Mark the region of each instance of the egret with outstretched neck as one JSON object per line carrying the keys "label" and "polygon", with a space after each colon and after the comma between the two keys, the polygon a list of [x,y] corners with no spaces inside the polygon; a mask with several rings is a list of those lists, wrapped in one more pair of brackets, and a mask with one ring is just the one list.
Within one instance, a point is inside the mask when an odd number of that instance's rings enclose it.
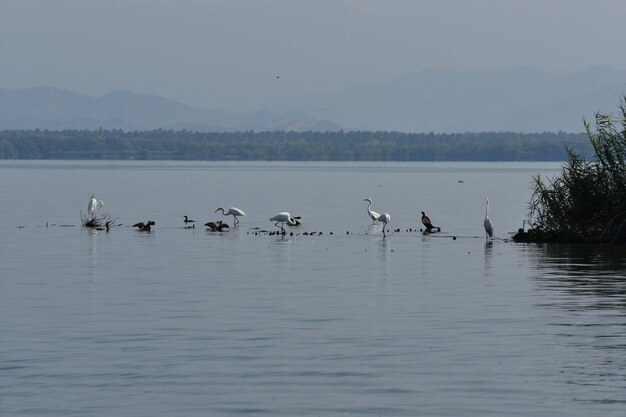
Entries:
{"label": "egret with outstretched neck", "polygon": [[493,225],[491,220],[489,217],[489,200],[490,199],[486,198],[486,210],[484,222],[484,227],[486,234],[486,241],[491,241],[493,236]]}
{"label": "egret with outstretched neck", "polygon": [[244,211],[235,207],[230,207],[226,212],[224,208],[220,207],[215,210],[215,213],[222,210],[222,214],[226,216],[227,215],[232,215],[234,220],[234,225],[240,224],[239,223],[239,221],[237,217],[241,216],[245,216],[246,214]]}
{"label": "egret with outstretched neck", "polygon": [[[268,220],[276,222],[275,226],[280,228],[285,233],[284,226],[283,228],[285,222],[290,226],[302,227],[302,223],[299,221],[299,217],[292,217],[289,212],[278,212]],[[280,227],[279,225],[280,222]]]}
{"label": "egret with outstretched neck", "polygon": [[373,199],[367,198],[363,199],[363,201],[365,201],[369,202],[367,209],[368,214],[372,220],[373,224],[379,220],[380,214],[376,212],[371,210],[372,200]]}

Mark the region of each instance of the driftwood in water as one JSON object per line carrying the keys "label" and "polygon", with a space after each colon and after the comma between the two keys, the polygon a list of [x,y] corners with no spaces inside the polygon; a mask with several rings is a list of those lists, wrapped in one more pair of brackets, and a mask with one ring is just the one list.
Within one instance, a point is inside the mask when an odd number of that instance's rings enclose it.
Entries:
{"label": "driftwood in water", "polygon": [[81,210],[81,223],[83,227],[96,229],[100,230],[104,230],[104,229],[108,230],[115,225],[113,224],[118,218],[112,218],[108,215],[97,216],[95,215],[91,217],[83,215]]}

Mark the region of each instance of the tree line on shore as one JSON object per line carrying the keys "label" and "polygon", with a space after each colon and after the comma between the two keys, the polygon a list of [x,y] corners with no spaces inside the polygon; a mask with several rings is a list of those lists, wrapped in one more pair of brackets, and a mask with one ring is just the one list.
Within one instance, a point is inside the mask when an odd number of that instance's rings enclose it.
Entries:
{"label": "tree line on shore", "polygon": [[50,159],[73,160],[80,159],[135,160],[197,160],[344,161],[564,161],[567,157],[566,147],[584,155],[590,154],[592,149],[585,134],[560,132],[528,133],[500,132],[443,134],[437,133],[405,133],[389,131],[374,132],[368,131],[287,132],[283,131],[256,132],[252,131],[232,132],[201,132],[164,130],[132,131],[97,129],[99,130],[69,130],[55,131],[38,130],[6,130],[0,132],[0,159]]}

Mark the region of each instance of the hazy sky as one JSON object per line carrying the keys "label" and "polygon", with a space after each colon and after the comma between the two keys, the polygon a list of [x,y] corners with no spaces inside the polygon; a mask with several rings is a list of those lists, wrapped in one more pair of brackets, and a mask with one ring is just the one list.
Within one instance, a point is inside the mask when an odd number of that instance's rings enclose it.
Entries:
{"label": "hazy sky", "polygon": [[203,0],[0,0],[0,88],[12,89],[45,85],[98,96],[117,88],[162,95],[193,105],[209,108],[253,108],[259,104],[311,93],[326,92],[364,84],[383,82],[402,75],[428,68],[483,69],[527,66],[550,70],[576,70],[598,65],[626,69],[626,0]]}

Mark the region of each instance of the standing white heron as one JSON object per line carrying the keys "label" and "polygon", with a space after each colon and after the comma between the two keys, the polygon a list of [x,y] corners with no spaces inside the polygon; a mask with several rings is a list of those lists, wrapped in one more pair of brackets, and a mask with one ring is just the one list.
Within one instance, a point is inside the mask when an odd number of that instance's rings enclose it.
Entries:
{"label": "standing white heron", "polygon": [[102,201],[95,198],[95,194],[92,194],[92,195],[88,204],[87,213],[90,219],[93,219],[96,210],[103,206],[103,202]]}
{"label": "standing white heron", "polygon": [[491,241],[493,236],[493,225],[491,220],[488,216],[489,208],[489,200],[490,199],[486,198],[486,210],[484,222],[484,227],[486,234],[486,241]]}
{"label": "standing white heron", "polygon": [[[284,223],[286,223],[290,226],[302,227],[302,223],[299,220],[300,217],[292,217],[289,212],[278,212],[268,220],[276,222],[274,226],[279,227],[284,233]],[[280,222],[280,227],[279,225]]]}
{"label": "standing white heron", "polygon": [[244,211],[235,207],[230,207],[226,212],[224,208],[220,207],[215,210],[215,213],[222,210],[222,214],[226,216],[227,215],[232,215],[234,220],[234,225],[240,224],[239,223],[239,221],[237,217],[241,216],[245,216],[246,214]]}
{"label": "standing white heron", "polygon": [[379,221],[383,223],[383,235],[386,236],[385,229],[387,225],[388,222],[390,222],[391,218],[389,214],[387,213],[383,213],[379,215],[378,220]]}
{"label": "standing white heron", "polygon": [[371,210],[372,200],[373,199],[367,198],[363,199],[363,201],[365,201],[369,202],[367,209],[368,214],[372,220],[373,224],[379,220],[380,214],[376,212]]}

